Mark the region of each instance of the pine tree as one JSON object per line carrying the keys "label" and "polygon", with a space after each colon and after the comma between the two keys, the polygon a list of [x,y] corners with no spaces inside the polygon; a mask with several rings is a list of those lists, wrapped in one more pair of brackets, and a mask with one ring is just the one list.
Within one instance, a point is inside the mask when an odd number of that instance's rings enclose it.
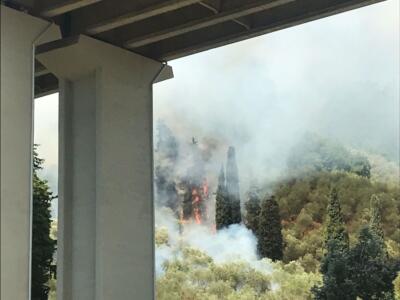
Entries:
{"label": "pine tree", "polygon": [[215,215],[216,227],[218,230],[227,227],[232,224],[231,219],[231,208],[229,200],[227,196],[226,190],[224,169],[222,165],[218,181],[218,187],[216,195],[216,211]]}
{"label": "pine tree", "polygon": [[258,239],[258,251],[260,256],[264,258],[269,258],[273,260],[282,260],[283,256],[283,246],[282,229],[279,206],[274,196],[273,196],[263,201],[261,205],[261,210],[259,218]]}
{"label": "pine tree", "polygon": [[55,241],[50,238],[51,220],[51,214],[50,212],[51,202],[54,197],[48,185],[47,181],[41,179],[38,175],[38,171],[42,168],[43,160],[38,157],[35,146],[34,152],[33,179],[33,208],[32,231],[32,284],[31,288],[32,300],[47,300],[49,291],[48,283],[51,276],[50,273],[50,269],[55,249]]}
{"label": "pine tree", "polygon": [[260,199],[258,193],[258,188],[254,186],[249,190],[248,195],[249,200],[245,203],[246,213],[245,219],[246,221],[246,226],[257,236],[258,233],[259,217],[261,209],[260,204]]}
{"label": "pine tree", "polygon": [[326,254],[321,263],[321,272],[323,275],[323,282],[322,286],[314,286],[312,290],[315,300],[356,300],[356,284],[351,280],[352,274],[349,264],[350,260],[348,251],[343,251],[343,244],[336,239],[328,240],[326,247],[330,250]]}
{"label": "pine tree", "polygon": [[326,243],[328,250],[330,245],[329,241],[333,240],[337,240],[336,246],[341,247],[343,251],[348,250],[349,246],[349,238],[343,218],[341,211],[341,208],[337,190],[334,187],[331,192],[328,208],[327,228]]}
{"label": "pine tree", "polygon": [[350,251],[349,265],[352,271],[351,278],[355,283],[358,297],[362,299],[377,299],[394,300],[394,289],[393,282],[396,277],[399,270],[399,263],[394,262],[389,260],[384,245],[382,244],[381,237],[375,233],[371,226],[365,226],[360,232],[357,245]]}
{"label": "pine tree", "polygon": [[334,187],[331,192],[328,208],[327,229],[326,242],[325,244],[327,252],[321,263],[321,272],[323,275],[323,286],[315,287],[313,289],[314,296],[316,300],[356,300],[356,285],[351,279],[351,271],[349,263],[349,240],[342,214],[337,190]]}
{"label": "pine tree", "polygon": [[236,165],[235,151],[234,147],[229,147],[227,155],[226,176],[226,183],[227,195],[231,205],[231,224],[241,223],[241,207],[240,200],[239,181],[237,163]]}

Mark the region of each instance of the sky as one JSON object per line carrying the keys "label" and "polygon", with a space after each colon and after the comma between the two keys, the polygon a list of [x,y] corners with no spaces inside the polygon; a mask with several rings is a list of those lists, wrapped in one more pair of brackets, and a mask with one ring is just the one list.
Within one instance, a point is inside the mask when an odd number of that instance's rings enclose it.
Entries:
{"label": "sky", "polygon": [[[384,2],[255,38],[172,61],[168,63],[174,68],[174,78],[154,85],[154,120],[162,119],[180,139],[189,143],[194,135],[198,140],[214,139],[219,141],[220,148],[215,160],[220,167],[221,155],[228,145],[236,146],[239,172],[245,173],[243,181],[250,181],[255,177],[273,177],[282,170],[289,150],[305,133],[310,131],[340,141],[351,147],[358,148],[384,155],[393,160],[399,161],[399,0],[389,0]],[[58,98],[56,94],[37,99],[35,103],[35,142],[40,144],[39,153],[45,160],[45,167],[42,173],[48,180],[53,190],[57,191],[57,126]]]}

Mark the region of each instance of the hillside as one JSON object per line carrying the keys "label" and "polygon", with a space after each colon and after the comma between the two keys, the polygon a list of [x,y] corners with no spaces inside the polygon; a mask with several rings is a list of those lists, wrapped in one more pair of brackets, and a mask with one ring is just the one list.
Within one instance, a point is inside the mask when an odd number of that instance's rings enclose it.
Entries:
{"label": "hillside", "polygon": [[[274,196],[279,206],[282,225],[283,245],[283,258],[282,263],[260,258],[256,248],[258,234],[240,224],[231,226],[216,232],[206,229],[209,223],[200,225],[201,231],[189,219],[182,224],[173,212],[180,204],[169,205],[169,221],[165,223],[166,213],[160,213],[156,216],[157,233],[156,237],[158,266],[163,270],[157,276],[157,292],[159,299],[222,299],[220,295],[226,295],[224,299],[313,299],[311,287],[321,284],[320,266],[326,255],[326,241],[327,209],[332,188],[336,188],[346,229],[350,238],[350,248],[355,250],[359,242],[359,232],[371,221],[371,196],[376,196],[379,200],[382,226],[387,252],[391,261],[400,261],[400,199],[399,166],[378,155],[359,150],[347,148],[340,143],[326,139],[314,134],[306,134],[300,142],[294,146],[287,160],[287,168],[282,177],[260,184],[258,188],[253,186],[249,190],[248,197],[254,197],[255,192],[261,200]],[[164,181],[169,183],[169,191],[173,190],[175,177],[169,177]],[[243,224],[250,224],[246,218],[247,212],[242,210]],[[174,151],[173,160],[178,160],[176,155],[179,151]],[[174,139],[173,145],[176,150],[178,144]],[[170,203],[164,199],[163,203]],[[175,196],[168,199],[177,199]]]}

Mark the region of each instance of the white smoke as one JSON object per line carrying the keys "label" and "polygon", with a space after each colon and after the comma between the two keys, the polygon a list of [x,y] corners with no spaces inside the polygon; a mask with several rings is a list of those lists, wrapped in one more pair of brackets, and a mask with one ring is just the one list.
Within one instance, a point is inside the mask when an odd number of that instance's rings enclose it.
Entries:
{"label": "white smoke", "polygon": [[211,257],[217,263],[226,263],[232,261],[244,261],[253,267],[253,268],[266,273],[270,273],[273,269],[267,260],[259,260],[257,253],[257,239],[251,231],[242,224],[235,224],[215,232],[208,226],[204,225],[190,224],[185,224],[184,229],[180,232],[177,219],[174,216],[171,210],[164,208],[156,208],[156,228],[161,228],[163,227],[168,229],[169,238],[168,245],[162,245],[156,248],[156,275],[159,276],[163,274],[163,263],[167,260],[180,255],[179,246],[182,243],[202,251]]}
{"label": "white smoke", "polygon": [[[391,0],[376,5],[307,24],[227,47],[214,50],[172,62],[175,79],[156,84],[155,91],[154,117],[165,121],[179,140],[181,156],[175,166],[177,177],[184,176],[193,158],[184,154],[190,152],[193,137],[197,142],[200,149],[208,143],[207,139],[214,139],[211,158],[204,164],[204,172],[209,180],[211,193],[215,191],[221,163],[225,163],[228,146],[235,146],[240,179],[241,201],[245,201],[244,194],[255,180],[262,184],[271,182],[286,174],[286,162],[291,149],[308,132],[313,132],[355,148],[383,154],[398,162],[399,158],[399,77],[398,70],[399,34],[398,1]],[[162,273],[162,263],[167,259],[179,254],[175,247],[182,237],[186,243],[205,252],[219,263],[235,259],[245,260],[257,268],[258,262],[255,236],[242,225],[234,225],[214,233],[207,227],[187,225],[184,232],[180,234],[178,222],[172,213],[157,209],[156,214],[156,226],[167,226],[171,245],[159,247],[156,252],[157,274]],[[266,266],[260,268],[269,271]]]}
{"label": "white smoke", "polygon": [[171,62],[176,78],[156,84],[154,114],[155,118],[163,119],[177,136],[189,142],[194,135],[200,142],[206,137],[216,138],[222,147],[217,149],[214,161],[217,172],[225,160],[228,145],[236,148],[242,195],[255,177],[263,182],[279,177],[285,170],[288,152],[302,137],[305,132],[312,132],[354,147],[385,155],[398,162],[399,158],[399,43],[399,1],[392,0],[302,25],[225,47],[212,50]]}
{"label": "white smoke", "polygon": [[186,225],[182,238],[190,245],[203,251],[213,258],[214,261],[222,263],[234,260],[243,260],[250,263],[257,260],[257,255],[256,250],[257,240],[253,233],[242,224],[234,224],[224,229],[218,230],[214,235],[208,227],[195,224],[191,224],[187,226]]}

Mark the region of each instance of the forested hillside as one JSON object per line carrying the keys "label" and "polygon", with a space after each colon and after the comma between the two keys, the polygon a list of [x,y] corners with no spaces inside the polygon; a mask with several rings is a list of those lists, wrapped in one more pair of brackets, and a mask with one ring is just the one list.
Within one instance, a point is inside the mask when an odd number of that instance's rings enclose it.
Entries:
{"label": "forested hillside", "polygon": [[[284,253],[284,262],[300,259],[307,270],[316,270],[318,263],[323,256],[323,252],[326,212],[331,188],[336,187],[345,223],[350,236],[350,241],[354,242],[359,231],[370,219],[370,198],[375,194],[380,200],[382,220],[382,225],[389,251],[393,257],[400,258],[400,202],[399,169],[393,171],[393,164],[387,161],[381,157],[381,164],[371,163],[367,156],[352,153],[343,146],[313,135],[307,135],[305,140],[293,149],[293,154],[288,160],[288,177],[264,188],[275,195],[279,203],[286,246]],[[390,172],[382,173],[385,169]]]}
{"label": "forested hillside", "polygon": [[[207,235],[192,228],[190,218],[177,220],[179,232],[174,232],[173,226],[157,226],[156,243],[162,270],[157,277],[157,299],[350,299],[394,299],[396,292],[398,298],[400,279],[396,277],[400,267],[400,199],[399,166],[381,156],[354,149],[314,134],[307,134],[292,149],[287,159],[287,167],[280,177],[247,188],[246,198],[242,200],[242,222],[228,216],[238,208],[233,208],[230,194],[226,177],[234,178],[237,183],[242,174],[239,169],[228,152],[228,164],[233,165],[233,171],[222,169],[214,191],[216,231],[211,230]],[[253,244],[245,249],[233,250],[248,242],[235,243],[239,230],[242,236],[248,235]],[[236,255],[227,255],[228,259],[221,261],[221,253],[234,251]],[[169,189],[173,190],[175,176],[170,176],[166,181],[170,182]],[[198,241],[194,238],[207,240],[213,247]],[[179,144],[169,131],[174,140],[173,146],[177,149]],[[248,228],[246,232],[240,230],[242,223]],[[254,251],[254,258],[248,258],[248,253]],[[169,206],[175,210],[179,205],[179,200],[177,205]],[[170,203],[164,197],[162,203]],[[175,163],[180,160],[174,156]]]}

